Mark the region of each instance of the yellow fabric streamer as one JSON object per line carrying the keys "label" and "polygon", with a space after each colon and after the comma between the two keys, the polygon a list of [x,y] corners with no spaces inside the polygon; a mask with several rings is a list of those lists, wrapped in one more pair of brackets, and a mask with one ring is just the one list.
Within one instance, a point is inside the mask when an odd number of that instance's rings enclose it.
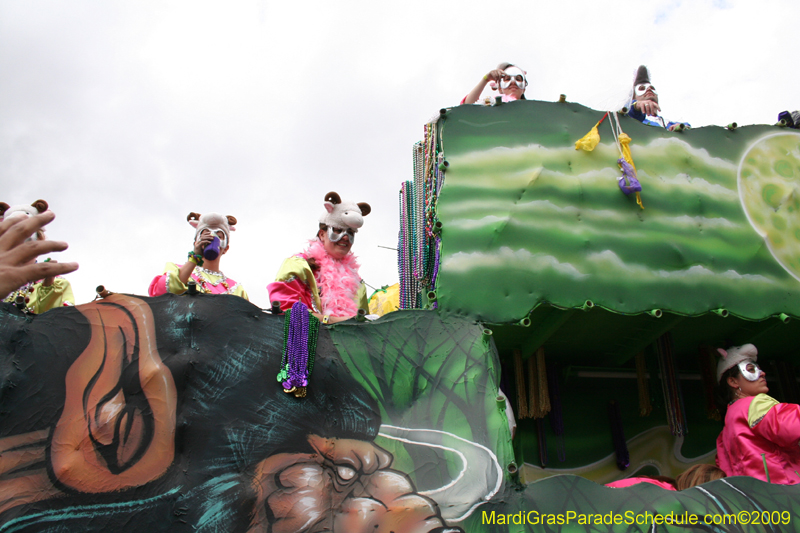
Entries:
{"label": "yellow fabric streamer", "polygon": [[584,137],[575,142],[575,150],[582,149],[588,152],[593,151],[595,147],[599,144],[600,140],[600,136],[598,130],[599,121]]}
{"label": "yellow fabric streamer", "polygon": [[[637,170],[633,161],[629,145],[632,139],[625,133],[621,132],[618,137],[623,156],[623,158],[632,166],[635,172]],[[641,198],[640,192],[636,190],[635,194],[636,200],[637,205],[644,211],[644,207]]]}
{"label": "yellow fabric streamer", "polygon": [[[600,137],[598,129],[599,125],[610,115],[606,113],[585,136],[575,142],[575,150],[584,149],[582,150],[589,152],[593,151],[600,142]],[[621,131],[617,122],[617,130],[619,130],[619,134],[616,138],[624,160],[630,164],[635,174],[636,168],[633,161],[629,146],[631,139],[628,135]],[[644,209],[640,193],[636,190],[635,195],[637,205],[642,209]],[[616,116],[612,114],[614,117],[612,121],[616,120]],[[612,125],[612,131],[616,131]]]}
{"label": "yellow fabric streamer", "polygon": [[625,133],[623,131],[618,137],[621,148],[623,154],[623,158],[636,170],[636,168],[632,158],[629,145],[632,139]]}
{"label": "yellow fabric streamer", "polygon": [[575,143],[575,150],[582,149],[588,152],[593,151],[600,141],[600,136],[598,130],[599,125],[609,116],[607,111],[603,116],[587,134]]}

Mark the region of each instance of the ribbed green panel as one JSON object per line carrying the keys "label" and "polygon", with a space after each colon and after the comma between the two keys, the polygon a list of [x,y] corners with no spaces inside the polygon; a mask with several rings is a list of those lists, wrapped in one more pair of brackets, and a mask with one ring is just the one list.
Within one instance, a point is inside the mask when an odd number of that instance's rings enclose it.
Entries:
{"label": "ribbed green panel", "polygon": [[633,314],[656,309],[694,316],[721,308],[746,319],[761,319],[781,313],[800,317],[800,134],[770,126],[750,126],[731,131],[714,126],[673,133],[622,116],[621,127],[632,138],[631,151],[642,187],[643,211],[618,189],[618,153],[608,118],[600,127],[601,143],[593,152],[575,151],[574,145],[603,115],[580,105],[525,101],[495,107],[461,106],[450,110],[442,125],[442,148],[449,165],[438,205],[438,217],[442,224],[442,258],[437,290],[440,309],[495,323],[516,322],[544,302],[569,308],[582,306],[587,299],[614,312]]}

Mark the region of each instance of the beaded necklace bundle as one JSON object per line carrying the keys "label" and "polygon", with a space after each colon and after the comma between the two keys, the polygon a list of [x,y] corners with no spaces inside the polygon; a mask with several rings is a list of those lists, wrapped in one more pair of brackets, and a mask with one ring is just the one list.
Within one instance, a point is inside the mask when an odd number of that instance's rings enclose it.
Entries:
{"label": "beaded necklace bundle", "polygon": [[281,383],[285,392],[299,398],[305,397],[307,393],[308,381],[314,365],[319,327],[319,320],[310,313],[306,305],[298,301],[285,313],[284,328],[284,349],[277,381]]}
{"label": "beaded necklace bundle", "polygon": [[673,351],[674,347],[670,333],[668,331],[656,340],[655,347],[659,364],[666,412],[671,433],[676,436],[682,436],[688,433],[683,397],[674,360]]}
{"label": "beaded necklace bundle", "polygon": [[630,465],[630,456],[625,437],[622,422],[620,407],[616,400],[610,400],[608,404],[608,412],[611,429],[613,443],[615,450],[617,467],[621,470],[627,469]]}
{"label": "beaded necklace bundle", "polygon": [[[231,294],[236,285],[230,287],[227,281],[227,277],[221,272],[210,271],[199,266],[195,266],[192,277],[200,286],[200,291],[206,293],[210,293],[212,292],[207,285],[216,286],[221,284],[226,290],[226,294]],[[202,275],[204,274],[221,278],[218,281],[214,282]]]}
{"label": "beaded necklace bundle", "polygon": [[398,258],[400,285],[399,304],[400,309],[420,308],[420,290],[418,281],[414,278],[411,267],[411,263],[413,259],[413,251],[416,247],[414,241],[416,235],[413,231],[413,211],[414,207],[413,196],[413,183],[408,181],[402,184],[400,195],[400,213],[401,221],[398,242]]}
{"label": "beaded necklace bundle", "polygon": [[563,414],[560,390],[558,378],[558,370],[557,366],[552,365],[547,368],[548,385],[550,396],[551,410],[549,414],[550,420],[551,428],[556,437],[558,458],[559,462],[564,462],[566,458],[565,451]]}
{"label": "beaded necklace bundle", "polygon": [[542,468],[546,468],[548,463],[547,441],[546,436],[544,423],[544,419],[540,418],[535,419],[537,431],[537,438],[539,453],[540,464]]}
{"label": "beaded necklace bundle", "polygon": [[639,416],[644,417],[649,416],[652,411],[652,406],[650,402],[649,385],[647,375],[647,367],[644,352],[638,352],[635,357],[637,384],[639,399]]}
{"label": "beaded necklace bundle", "polygon": [[32,293],[32,289],[34,284],[39,282],[29,282],[24,285],[7,296],[3,301],[9,302],[13,302],[17,296],[22,296],[27,299],[29,294]]}
{"label": "beaded necklace bundle", "polygon": [[721,415],[714,399],[714,391],[716,383],[716,369],[715,352],[709,347],[702,344],[699,348],[698,358],[700,367],[705,399],[707,416],[710,419],[720,421]]}
{"label": "beaded necklace bundle", "polygon": [[18,296],[22,296],[24,299],[27,311],[32,311],[32,307],[28,307],[30,300],[30,296],[33,292],[33,285],[39,282],[29,282],[24,285],[18,289],[7,296],[3,301],[6,302],[14,303]]}
{"label": "beaded necklace bundle", "polygon": [[[422,308],[421,293],[435,288],[435,282],[438,272],[440,239],[436,231],[436,204],[444,179],[444,169],[446,165],[443,154],[437,152],[437,121],[425,125],[425,136],[424,141],[416,143],[413,148],[414,180],[403,183],[400,193],[400,230],[398,246],[398,263],[400,275],[400,309]],[[431,307],[436,307],[435,301]]]}
{"label": "beaded necklace bundle", "polygon": [[530,417],[537,419],[541,419],[548,415],[551,410],[550,396],[548,389],[547,372],[543,347],[539,347],[536,353],[529,358],[527,362],[528,378],[528,394],[529,396],[528,409]]}

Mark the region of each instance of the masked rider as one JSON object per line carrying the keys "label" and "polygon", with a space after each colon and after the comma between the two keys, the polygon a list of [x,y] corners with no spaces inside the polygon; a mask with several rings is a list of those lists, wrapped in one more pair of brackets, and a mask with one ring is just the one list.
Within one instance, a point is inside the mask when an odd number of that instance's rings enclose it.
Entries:
{"label": "masked rider", "polygon": [[229,251],[230,232],[235,230],[236,218],[213,213],[202,215],[192,212],[187,217],[187,221],[196,229],[192,248],[188,254],[188,259],[182,266],[171,262],[166,264],[164,273],[154,278],[149,287],[149,296],[157,296],[170,292],[174,294],[182,294],[188,290],[187,285],[190,279],[196,283],[198,291],[213,294],[232,294],[250,300],[243,287],[232,279],[224,275],[220,268],[220,258]]}
{"label": "masked rider", "polygon": [[276,277],[276,281],[268,285],[270,300],[279,302],[282,310],[288,310],[296,301],[302,301],[322,323],[333,323],[345,320],[357,314],[358,309],[368,309],[365,286],[359,274],[359,264],[351,249],[358,231],[363,224],[363,217],[371,212],[369,204],[362,202],[343,201],[335,191],[326,194],[324,204],[326,211],[319,220],[319,228],[315,239],[310,240],[305,251],[285,260]]}

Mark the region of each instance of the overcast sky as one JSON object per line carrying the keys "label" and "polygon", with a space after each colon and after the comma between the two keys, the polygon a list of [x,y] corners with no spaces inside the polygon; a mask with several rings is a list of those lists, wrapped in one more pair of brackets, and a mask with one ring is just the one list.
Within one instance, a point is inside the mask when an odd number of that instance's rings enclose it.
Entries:
{"label": "overcast sky", "polygon": [[194,234],[185,217],[190,211],[230,213],[240,220],[221,270],[244,285],[255,305],[269,307],[266,287],[285,258],[302,250],[315,231],[325,193],[334,189],[347,199],[369,202],[373,209],[353,248],[362,262],[362,276],[373,288],[397,282],[396,253],[378,246],[397,247],[398,193],[402,181],[412,178],[412,144],[423,136],[423,124],[442,107],[454,105],[497,63],[510,60],[528,71],[528,98],[555,101],[562,92],[570,100],[601,109],[620,107],[639,63],[649,65],[665,118],[691,122],[693,126],[776,122],[778,111],[800,109],[797,39],[800,5],[797,0],[588,1],[548,2],[535,0],[496,2],[413,0],[395,3],[359,1],[301,2],[250,0],[220,2],[0,0],[0,200],[12,205],[44,198],[58,217],[48,228],[48,238],[69,241],[70,249],[53,258],[79,261],[81,270],[69,275],[79,304],[92,299],[98,283],[115,292],[146,294],[151,277],[163,272],[165,261],[184,262]]}

